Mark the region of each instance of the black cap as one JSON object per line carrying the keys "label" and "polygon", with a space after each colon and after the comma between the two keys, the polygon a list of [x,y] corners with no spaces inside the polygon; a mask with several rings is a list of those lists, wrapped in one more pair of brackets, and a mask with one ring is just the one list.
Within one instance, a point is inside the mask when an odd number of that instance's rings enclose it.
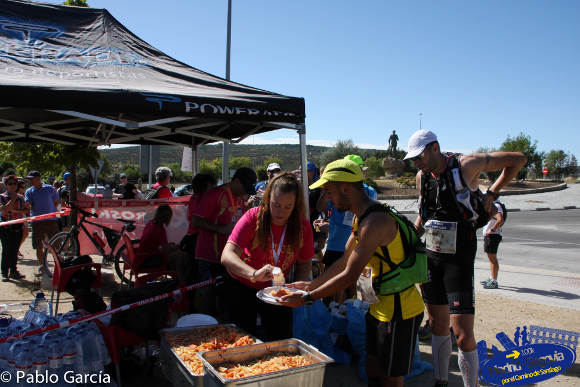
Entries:
{"label": "black cap", "polygon": [[30,171],[26,177],[26,178],[31,179],[37,177],[41,177],[41,176],[40,172],[36,171],[32,170],[34,171]]}
{"label": "black cap", "polygon": [[240,181],[248,195],[256,195],[255,185],[257,180],[257,175],[253,169],[245,167],[237,169],[232,179],[232,180],[237,178]]}

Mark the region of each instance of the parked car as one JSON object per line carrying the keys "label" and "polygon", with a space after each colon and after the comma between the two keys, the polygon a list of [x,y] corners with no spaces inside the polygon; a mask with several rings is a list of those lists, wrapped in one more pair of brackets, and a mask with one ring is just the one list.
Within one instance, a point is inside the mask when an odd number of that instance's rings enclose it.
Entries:
{"label": "parked car", "polygon": [[84,193],[90,196],[95,197],[102,198],[105,191],[105,187],[101,185],[97,185],[95,188],[95,185],[89,185]]}
{"label": "parked car", "polygon": [[176,196],[185,196],[192,195],[193,191],[192,190],[192,185],[190,184],[184,184],[186,185],[182,185],[176,188],[174,194]]}

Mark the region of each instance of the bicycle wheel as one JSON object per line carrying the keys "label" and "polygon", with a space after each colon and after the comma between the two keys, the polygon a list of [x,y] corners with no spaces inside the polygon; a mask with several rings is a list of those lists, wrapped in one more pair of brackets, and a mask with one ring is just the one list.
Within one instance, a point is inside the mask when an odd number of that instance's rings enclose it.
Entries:
{"label": "bicycle wheel", "polygon": [[122,283],[128,284],[132,287],[134,285],[134,281],[130,281],[130,276],[131,272],[130,269],[125,267],[125,260],[127,260],[126,247],[124,244],[118,250],[115,256],[114,260],[114,264],[115,270]]}
{"label": "bicycle wheel", "polygon": [[[49,241],[49,245],[53,247],[58,255],[62,258],[77,256],[79,255],[79,248],[78,241],[67,232],[59,232],[52,237]],[[48,251],[49,250],[45,249],[44,254],[44,267],[47,274],[51,277],[54,270],[54,262],[52,257],[48,257]]]}

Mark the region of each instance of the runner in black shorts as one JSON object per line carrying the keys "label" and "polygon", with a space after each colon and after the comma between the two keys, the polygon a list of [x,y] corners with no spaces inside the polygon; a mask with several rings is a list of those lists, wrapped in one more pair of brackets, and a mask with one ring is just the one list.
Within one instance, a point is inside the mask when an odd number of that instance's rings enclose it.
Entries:
{"label": "runner in black shorts", "polygon": [[[436,134],[427,130],[419,130],[412,135],[408,143],[408,153],[404,158],[413,161],[418,170],[416,184],[420,198],[419,216],[415,223],[417,230],[426,233],[429,279],[423,286],[423,293],[432,329],[432,348],[434,367],[435,386],[447,386],[449,360],[451,352],[451,340],[448,329],[451,324],[459,346],[458,359],[464,386],[477,386],[479,364],[473,328],[474,324],[473,269],[476,247],[475,232],[478,220],[488,218],[492,211],[493,203],[499,196],[500,190],[514,178],[528,160],[521,152],[507,152],[481,153],[465,155],[442,153]],[[479,177],[481,172],[503,170],[497,180],[493,182],[484,195],[479,193]]]}
{"label": "runner in black shorts", "polygon": [[368,357],[379,363],[375,368],[382,370],[385,376],[392,377],[403,376],[409,374],[411,370],[413,355],[417,337],[417,332],[423,318],[423,313],[406,320],[402,319],[400,299],[400,296],[395,297],[394,318],[389,322],[383,322],[373,317],[370,313],[366,315],[366,349]]}
{"label": "runner in black shorts", "polygon": [[486,253],[497,254],[498,248],[500,243],[502,239],[502,236],[497,234],[492,234],[484,237],[484,252]]}

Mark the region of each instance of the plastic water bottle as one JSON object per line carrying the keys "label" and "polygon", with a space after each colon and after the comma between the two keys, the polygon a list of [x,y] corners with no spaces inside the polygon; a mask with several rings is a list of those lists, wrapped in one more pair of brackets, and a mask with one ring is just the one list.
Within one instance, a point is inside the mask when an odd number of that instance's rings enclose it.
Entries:
{"label": "plastic water bottle", "polygon": [[98,344],[98,338],[94,330],[87,326],[83,331],[84,332],[83,349],[83,360],[87,368],[90,373],[97,373],[104,368],[102,359]]}
{"label": "plastic water bottle", "polygon": [[54,337],[50,337],[45,341],[48,351],[48,375],[56,375],[55,379],[58,378],[58,382],[52,385],[55,386],[61,386],[65,385],[63,381],[64,373],[62,372],[63,368],[63,350],[61,341]]}
{"label": "plastic water bottle", "polygon": [[68,376],[69,375],[76,373],[76,346],[70,337],[65,337],[63,341],[63,360],[62,373],[64,378],[64,374],[68,372]]}
{"label": "plastic water bottle", "polygon": [[7,360],[8,366],[7,371],[10,371],[11,379],[8,385],[11,386],[17,386],[16,379],[16,363],[18,355],[22,350],[24,345],[23,341],[18,341],[11,344],[7,354]]}
{"label": "plastic water bottle", "polygon": [[15,374],[12,375],[16,386],[23,387],[28,386],[27,379],[27,375],[29,375],[31,371],[32,363],[30,348],[27,344],[24,344],[20,352],[16,354],[15,363]]}
{"label": "plastic water bottle", "polygon": [[[47,347],[41,343],[37,344],[32,353],[32,365],[31,372],[37,375],[46,375],[48,370],[48,360]],[[49,381],[47,379],[42,381],[38,381],[35,385],[45,386],[49,385]]]}
{"label": "plastic water bottle", "polygon": [[38,292],[34,300],[30,304],[29,310],[27,312],[24,318],[24,321],[33,324],[37,326],[42,326],[45,319],[49,314],[49,302],[45,297],[43,292]]}

